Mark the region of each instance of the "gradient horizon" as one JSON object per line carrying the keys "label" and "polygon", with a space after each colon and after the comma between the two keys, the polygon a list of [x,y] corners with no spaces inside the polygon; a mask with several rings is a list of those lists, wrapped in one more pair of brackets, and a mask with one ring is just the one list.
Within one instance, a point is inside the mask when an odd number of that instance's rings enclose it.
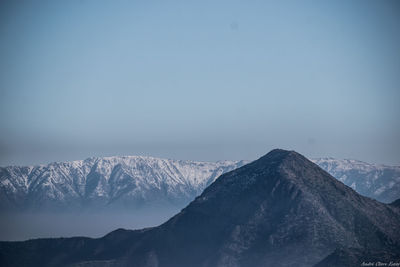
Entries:
{"label": "gradient horizon", "polygon": [[398,1],[170,1],[17,1],[4,0],[0,5],[0,166],[34,164],[87,158],[92,156],[141,155],[191,160],[254,159],[275,148],[295,150],[309,157],[353,158],[375,163],[400,164],[400,5]]}

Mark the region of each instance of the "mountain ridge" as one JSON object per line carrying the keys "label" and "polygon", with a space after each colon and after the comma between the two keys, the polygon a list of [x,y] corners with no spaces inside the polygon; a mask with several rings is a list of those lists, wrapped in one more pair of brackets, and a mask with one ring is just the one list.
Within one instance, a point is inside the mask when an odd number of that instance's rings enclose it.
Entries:
{"label": "mountain ridge", "polygon": [[400,198],[400,166],[389,166],[381,164],[374,164],[352,159],[345,159],[321,158],[319,159],[312,159],[312,161],[328,172],[333,176],[342,182],[351,187],[361,194],[378,200],[382,202],[389,203],[399,198]]}
{"label": "mountain ridge", "polygon": [[220,176],[195,199],[179,213],[158,227],[134,231],[117,230],[99,239],[76,238],[36,240],[24,242],[0,242],[0,260],[4,266],[22,266],[29,261],[30,266],[129,266],[138,267],[169,266],[236,267],[259,266],[314,266],[328,257],[339,248],[352,249],[360,249],[373,252],[379,256],[384,251],[397,257],[400,246],[400,234],[397,230],[400,225],[400,212],[398,208],[364,197],[334,178],[325,171],[298,153],[274,150],[262,158]]}
{"label": "mountain ridge", "polygon": [[[54,162],[47,165],[31,166],[9,166],[0,168],[0,211],[80,210],[124,209],[137,209],[142,207],[166,204],[179,208],[190,202],[220,175],[243,165],[250,161],[228,161],[208,162],[165,159],[146,156],[114,156],[101,158],[95,157],[68,162]],[[311,160],[337,178],[363,195],[388,203],[400,198],[400,166],[390,166],[371,164],[355,160],[341,160],[330,158],[321,158]]]}
{"label": "mountain ridge", "polygon": [[172,204],[186,203],[191,200],[193,195],[199,194],[205,186],[222,173],[243,165],[246,161],[231,161],[203,162],[161,159],[152,157],[136,156],[92,158],[78,161],[55,163],[33,167],[11,167],[0,168],[0,186],[3,209],[9,208],[5,205],[21,207],[37,202],[36,206],[42,206],[60,204],[55,208],[70,206],[81,206],[83,201],[87,201],[83,205],[96,201],[96,205],[105,206],[124,197],[128,199],[121,204],[131,205],[138,205],[158,200],[154,197],[154,192],[161,193],[165,197],[160,201],[168,201]]}

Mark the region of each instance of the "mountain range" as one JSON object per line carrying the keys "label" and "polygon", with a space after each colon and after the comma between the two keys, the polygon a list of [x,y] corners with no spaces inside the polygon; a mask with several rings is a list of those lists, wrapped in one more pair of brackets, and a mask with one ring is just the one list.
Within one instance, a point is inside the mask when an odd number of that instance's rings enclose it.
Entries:
{"label": "mountain range", "polygon": [[203,189],[211,183],[221,174],[244,165],[244,161],[197,162],[191,161],[173,160],[139,156],[89,158],[85,160],[68,162],[52,163],[48,165],[22,167],[14,166],[0,168],[0,210],[5,211],[32,211],[46,210],[53,211],[62,210],[67,211],[71,210],[112,209],[124,208],[135,209],[156,206],[172,206],[183,207],[201,193]]}
{"label": "mountain range", "polygon": [[[46,165],[21,167],[17,166],[0,167],[0,211],[62,211],[118,209],[146,209],[157,206],[162,208],[168,206],[181,209],[197,196],[220,175],[244,165],[250,161],[235,161],[201,162],[176,160],[139,156],[89,158],[85,160],[66,162],[57,162]],[[355,160],[342,160],[330,158],[312,159],[312,161],[341,181],[363,195],[388,203],[400,198],[400,166],[394,167],[367,163]]]}
{"label": "mountain range", "polygon": [[351,187],[359,193],[366,196],[376,199],[382,202],[389,203],[400,198],[400,166],[389,166],[378,164],[373,164],[351,159],[345,159],[341,160],[332,158],[321,158],[311,160],[336,178],[345,184]]}
{"label": "mountain range", "polygon": [[333,177],[317,165],[296,152],[276,149],[257,160],[222,175],[210,185],[184,209],[160,226],[139,230],[127,230],[119,229],[101,238],[95,239],[81,237],[50,239],[39,239],[22,242],[0,242],[0,266],[86,266],[179,267],[183,266],[206,267],[296,266],[304,267],[319,266],[360,266],[364,261],[397,262],[400,256],[400,212],[398,201],[388,205],[363,196]]}

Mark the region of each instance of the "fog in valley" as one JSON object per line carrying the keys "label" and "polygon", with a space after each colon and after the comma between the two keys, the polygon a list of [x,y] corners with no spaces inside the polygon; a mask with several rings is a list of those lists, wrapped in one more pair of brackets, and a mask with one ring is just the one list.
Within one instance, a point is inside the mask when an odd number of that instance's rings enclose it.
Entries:
{"label": "fog in valley", "polygon": [[179,208],[171,208],[145,211],[143,210],[121,211],[72,212],[58,213],[42,212],[36,213],[32,212],[2,213],[0,223],[0,240],[5,241],[20,241],[35,238],[62,237],[83,236],[96,238],[103,236],[108,233],[119,228],[130,229],[138,229],[160,225],[175,214],[179,212]]}

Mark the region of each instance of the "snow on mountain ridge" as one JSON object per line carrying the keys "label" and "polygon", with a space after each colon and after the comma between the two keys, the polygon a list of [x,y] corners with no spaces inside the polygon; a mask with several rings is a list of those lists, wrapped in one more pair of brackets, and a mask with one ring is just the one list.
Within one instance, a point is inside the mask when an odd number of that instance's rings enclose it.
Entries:
{"label": "snow on mountain ridge", "polygon": [[380,164],[372,164],[357,160],[351,159],[320,158],[311,160],[336,178],[347,185],[351,187],[362,195],[374,198],[380,201],[388,203],[400,198],[400,166],[388,166]]}
{"label": "snow on mountain ridge", "polygon": [[25,209],[51,207],[76,208],[74,207],[97,205],[103,206],[118,203],[122,205],[139,205],[149,202],[157,201],[161,203],[168,202],[172,204],[190,201],[210,183],[223,173],[244,165],[246,161],[230,161],[208,162],[173,160],[142,156],[115,156],[100,158],[94,157],[82,160],[67,162],[54,162],[47,165],[24,167],[9,166],[0,169],[0,198],[2,202],[0,208],[4,209],[17,207]]}
{"label": "snow on mountain ridge", "polygon": [[365,172],[375,170],[382,170],[386,168],[396,168],[396,167],[400,169],[400,166],[389,166],[381,164],[375,164],[353,159],[337,159],[329,157],[328,158],[324,158],[312,159],[313,162],[319,165],[322,164],[326,165],[330,169],[334,168],[344,170],[353,170],[355,169],[365,171]]}
{"label": "snow on mountain ridge", "polygon": [[[209,162],[165,159],[146,156],[114,156],[110,157],[93,157],[82,160],[67,162],[55,162],[45,165],[23,167],[13,166],[0,168],[0,210],[29,209],[76,209],[96,207],[138,207],[152,203],[173,205],[177,207],[182,207],[191,201],[219,176],[224,173],[230,171],[247,163],[247,161],[227,161]],[[400,197],[400,166],[394,167],[367,163],[356,160],[340,160],[332,158],[320,158],[313,161],[339,180],[366,196],[372,197],[384,202],[390,202]]]}

